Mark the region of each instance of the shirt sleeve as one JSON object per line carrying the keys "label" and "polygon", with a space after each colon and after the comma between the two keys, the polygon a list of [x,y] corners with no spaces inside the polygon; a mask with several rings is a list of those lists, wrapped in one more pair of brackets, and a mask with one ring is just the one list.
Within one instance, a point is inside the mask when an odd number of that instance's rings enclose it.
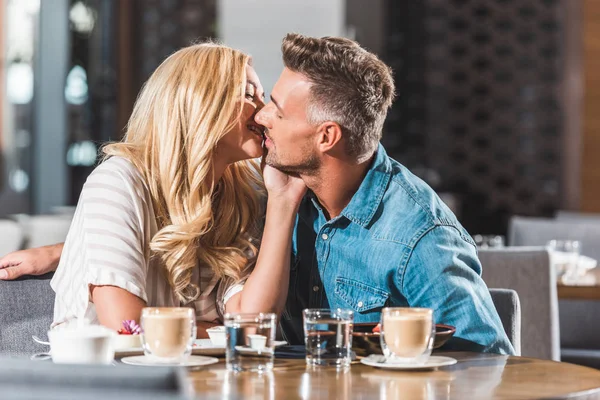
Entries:
{"label": "shirt sleeve", "polygon": [[88,285],[109,285],[122,288],[147,302],[146,279],[148,266],[145,247],[144,230],[148,217],[148,209],[143,196],[138,191],[134,176],[125,171],[120,172],[98,168],[88,179],[82,190],[79,207],[82,207],[82,228],[84,259],[87,275],[85,280]]}
{"label": "shirt sleeve", "polygon": [[217,297],[216,301],[217,305],[217,310],[220,316],[223,317],[225,313],[225,308],[228,301],[236,294],[242,291],[244,287],[245,281],[239,282],[233,282],[226,280],[222,279],[219,283],[219,287],[217,293]]}
{"label": "shirt sleeve", "polygon": [[463,238],[457,228],[450,226],[436,226],[423,235],[413,248],[412,253],[404,269],[399,270],[398,284],[411,307],[423,307],[433,309],[435,322],[456,326],[456,332],[453,338],[445,345],[445,349],[478,351],[508,354],[514,354],[514,350],[507,337],[486,285],[481,278],[481,266],[477,256],[475,246]]}

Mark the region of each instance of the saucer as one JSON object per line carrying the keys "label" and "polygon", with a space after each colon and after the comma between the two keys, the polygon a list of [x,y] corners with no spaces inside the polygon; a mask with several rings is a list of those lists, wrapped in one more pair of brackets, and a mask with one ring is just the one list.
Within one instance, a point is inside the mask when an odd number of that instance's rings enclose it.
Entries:
{"label": "saucer", "polygon": [[456,359],[450,357],[440,356],[430,356],[427,362],[423,364],[411,364],[391,363],[387,363],[384,356],[380,355],[371,355],[360,360],[363,364],[377,368],[397,370],[421,370],[432,369],[445,366],[453,365],[457,363]]}
{"label": "saucer", "polygon": [[[225,350],[226,350],[224,345],[214,345],[210,339],[196,339],[193,344],[192,350],[192,354],[194,355],[217,356],[221,356],[225,355]],[[122,357],[139,355],[143,355],[143,349],[140,347],[133,347],[135,348],[121,349],[115,351],[115,357]],[[274,341],[274,346],[276,347],[288,344],[286,341]]]}
{"label": "saucer", "polygon": [[184,362],[178,363],[174,363],[158,362],[148,357],[144,356],[135,356],[125,357],[119,360],[125,364],[143,366],[170,366],[193,367],[197,367],[201,366],[210,365],[218,362],[219,361],[216,357],[195,356],[191,355]]}
{"label": "saucer", "polygon": [[258,355],[267,354],[274,354],[274,350],[267,347],[264,347],[260,349],[255,349],[248,346],[235,346],[235,350],[243,354],[254,354]]}

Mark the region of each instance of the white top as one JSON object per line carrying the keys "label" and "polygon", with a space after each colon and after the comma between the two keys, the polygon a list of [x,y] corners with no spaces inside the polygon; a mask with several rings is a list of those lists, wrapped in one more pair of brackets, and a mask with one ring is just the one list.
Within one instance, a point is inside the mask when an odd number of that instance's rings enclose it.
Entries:
{"label": "white top", "polygon": [[[59,265],[50,285],[56,292],[53,327],[83,319],[93,324],[99,323],[94,305],[91,301],[89,285],[108,285],[120,287],[144,300],[148,306],[181,306],[163,273],[158,257],[150,257],[150,241],[158,231],[150,193],[140,172],[127,159],[120,157],[112,157],[99,165],[90,175],[83,188],[65,243]],[[243,289],[242,283],[224,288],[209,267],[195,268],[192,279],[199,286],[201,295],[190,306],[195,307],[197,320],[211,322],[222,320],[225,304],[231,297]]]}

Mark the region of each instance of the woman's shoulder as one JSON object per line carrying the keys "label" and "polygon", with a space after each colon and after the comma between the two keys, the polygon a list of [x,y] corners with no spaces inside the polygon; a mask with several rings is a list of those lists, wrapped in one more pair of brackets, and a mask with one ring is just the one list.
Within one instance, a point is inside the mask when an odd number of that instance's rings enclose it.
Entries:
{"label": "woman's shoulder", "polygon": [[95,168],[93,172],[89,175],[83,188],[82,195],[86,194],[95,196],[110,197],[124,201],[137,203],[138,201],[149,202],[151,196],[146,182],[143,176],[130,160],[117,156],[113,156],[104,161]]}
{"label": "woman's shoulder", "polygon": [[133,185],[142,184],[144,183],[144,179],[142,175],[132,162],[123,157],[117,156],[112,156],[99,164],[89,176],[88,181],[109,179],[110,180],[119,180]]}

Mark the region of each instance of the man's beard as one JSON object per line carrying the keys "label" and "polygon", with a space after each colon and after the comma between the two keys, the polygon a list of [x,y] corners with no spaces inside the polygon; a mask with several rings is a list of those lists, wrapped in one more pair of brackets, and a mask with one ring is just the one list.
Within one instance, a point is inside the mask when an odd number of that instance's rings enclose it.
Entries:
{"label": "man's beard", "polygon": [[320,160],[315,156],[306,152],[302,152],[306,154],[302,157],[302,161],[292,164],[281,162],[280,157],[274,152],[270,152],[265,147],[265,163],[270,166],[288,174],[311,175],[315,173],[320,167]]}

